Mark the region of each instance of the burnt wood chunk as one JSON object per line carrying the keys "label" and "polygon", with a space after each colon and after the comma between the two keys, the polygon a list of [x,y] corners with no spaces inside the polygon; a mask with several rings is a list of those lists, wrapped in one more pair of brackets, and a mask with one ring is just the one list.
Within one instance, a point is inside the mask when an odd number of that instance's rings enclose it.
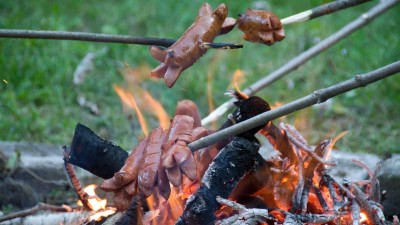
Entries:
{"label": "burnt wood chunk", "polygon": [[228,197],[239,181],[246,173],[254,170],[258,164],[262,161],[262,157],[258,153],[260,146],[258,142],[255,138],[235,137],[225,148],[224,147],[216,157],[213,162],[207,170],[202,180],[202,184],[195,194],[191,196],[188,200],[183,213],[175,224],[182,225],[188,224],[193,225],[199,224],[200,225],[213,224],[215,218],[214,213],[220,206],[216,200],[217,195],[223,198],[228,198]]}
{"label": "burnt wood chunk", "polygon": [[105,140],[98,136],[91,130],[87,127],[79,123],[78,123],[76,127],[73,139],[70,148],[70,156],[69,154],[68,162],[84,169],[99,177],[106,179],[113,177],[114,173],[119,171],[128,157],[128,153],[124,150],[118,146],[109,141]]}

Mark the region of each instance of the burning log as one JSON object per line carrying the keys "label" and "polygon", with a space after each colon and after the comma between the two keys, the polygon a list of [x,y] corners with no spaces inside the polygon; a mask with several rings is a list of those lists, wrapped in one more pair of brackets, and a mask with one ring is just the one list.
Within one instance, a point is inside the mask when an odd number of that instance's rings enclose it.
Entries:
{"label": "burning log", "polygon": [[111,178],[123,165],[125,161],[128,157],[128,153],[126,151],[112,143],[101,138],[88,128],[82,124],[78,123],[76,127],[75,132],[70,148],[70,152],[67,158],[68,162],[84,169],[99,177],[106,179]]}
{"label": "burning log", "polygon": [[216,222],[216,224],[221,225],[240,225],[244,223],[247,225],[251,225],[252,224],[256,225],[260,223],[262,223],[267,219],[273,220],[268,213],[268,210],[264,209],[247,209],[245,206],[235,202],[224,199],[218,196],[216,200],[217,200],[219,204],[224,205],[230,207],[239,213],[231,217]]}
{"label": "burning log", "polygon": [[[261,156],[258,152],[260,145],[258,141],[254,136],[263,126],[258,126],[234,137],[230,143],[220,151],[207,170],[201,181],[201,185],[193,195],[187,201],[183,214],[176,223],[181,225],[186,224],[212,224],[215,219],[214,213],[219,207],[216,197],[219,196],[223,198],[227,198],[245,174],[252,171],[263,161]],[[236,104],[238,107],[229,117],[232,124],[239,123],[266,111],[270,110],[268,103],[256,96],[249,98],[240,95],[240,93],[236,93],[237,100]]]}
{"label": "burning log", "polygon": [[214,213],[219,207],[216,197],[219,196],[223,198],[227,198],[240,180],[246,173],[255,169],[258,164],[262,161],[262,157],[258,153],[260,145],[256,139],[252,139],[241,137],[236,137],[223,149],[222,149],[206,172],[202,180],[202,184],[195,194],[188,199],[185,209],[181,217],[176,223],[177,225],[192,224],[212,224],[215,219]]}

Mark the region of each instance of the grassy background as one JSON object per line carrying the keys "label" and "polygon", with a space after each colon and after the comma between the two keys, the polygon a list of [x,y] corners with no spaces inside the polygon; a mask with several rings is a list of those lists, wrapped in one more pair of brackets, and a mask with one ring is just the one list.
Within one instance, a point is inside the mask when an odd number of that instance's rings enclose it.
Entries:
{"label": "grassy background", "polygon": [[[143,65],[153,68],[159,64],[149,56],[147,46],[66,41],[42,40],[0,39],[0,140],[27,141],[61,144],[67,144],[71,141],[76,123],[83,123],[105,138],[113,140],[126,149],[131,149],[141,136],[135,119],[128,120],[123,112],[120,101],[113,89],[113,84],[126,85],[122,71],[126,63],[133,68]],[[241,40],[241,32],[236,29],[229,34],[216,38],[218,42],[244,43],[245,47],[241,50],[223,51],[210,50],[200,61],[183,73],[173,89],[167,89],[162,81],[147,80],[141,85],[162,102],[168,113],[172,115],[177,101],[187,98],[195,101],[199,106],[204,117],[209,111],[206,95],[208,74],[214,78],[211,85],[215,107],[228,99],[223,95],[236,69],[244,70],[246,80],[242,87],[246,87],[279,67],[289,60],[339,29],[378,2],[372,1],[363,5],[304,23],[285,26],[287,38],[271,47],[248,43]],[[56,30],[177,38],[192,22],[203,1],[154,1],[122,0],[114,2],[108,1],[49,1],[45,0],[29,1],[3,1],[0,8],[0,28],[11,29]],[[345,130],[351,131],[336,146],[341,149],[349,151],[360,151],[373,153],[400,152],[400,76],[396,75],[366,87],[335,98],[326,108],[312,107],[279,119],[294,124],[304,134],[311,145]],[[282,79],[257,94],[273,104],[284,104],[306,95],[317,89],[329,86],[358,74],[367,72],[400,59],[400,6],[396,6],[374,21]],[[256,4],[265,4],[281,18],[303,11],[327,1],[283,1],[275,0],[270,2],[256,1],[227,1],[230,16],[235,16]],[[79,88],[73,85],[73,73],[80,60],[89,52],[96,53],[95,68]],[[93,115],[85,108],[80,107],[76,100],[80,92],[99,106],[100,115]],[[221,1],[214,1],[210,3],[215,8]]]}

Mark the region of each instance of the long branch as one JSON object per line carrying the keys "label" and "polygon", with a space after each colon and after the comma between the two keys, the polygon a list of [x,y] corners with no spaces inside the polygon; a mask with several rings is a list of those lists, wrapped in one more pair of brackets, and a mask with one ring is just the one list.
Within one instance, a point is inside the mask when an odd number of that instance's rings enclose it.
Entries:
{"label": "long branch", "polygon": [[270,111],[266,112],[247,120],[207,136],[191,143],[188,146],[193,152],[197,150],[208,146],[226,138],[239,134],[256,127],[267,123],[267,122],[316,104],[321,103],[331,98],[357,88],[366,86],[369,84],[385,78],[396,73],[400,72],[400,61],[398,61],[370,72],[362,75],[357,75],[353,78],[323,89],[318,90],[307,96],[303,97],[285,105]]}
{"label": "long branch", "polygon": [[[252,95],[262,89],[291,72],[298,68],[320,53],[336,44],[338,42],[352,33],[357,30],[366,25],[375,18],[395,4],[399,2],[400,0],[386,0],[388,1],[383,1],[347,25],[337,32],[328,37],[304,52],[292,59],[288,62],[273,72],[261,79],[244,90],[242,91],[248,95]],[[223,104],[212,112],[207,117],[202,120],[202,125],[206,125],[215,120],[224,114],[233,107],[233,98]]]}
{"label": "long branch", "polygon": [[42,39],[65,40],[71,40],[84,41],[97,42],[120,43],[130,44],[149,45],[155,45],[167,47],[171,46],[176,40],[172,39],[159,38],[149,37],[143,37],[123,35],[97,34],[99,33],[74,32],[58,31],[46,31],[28,30],[6,29],[0,29],[0,37],[5,38],[19,38]]}

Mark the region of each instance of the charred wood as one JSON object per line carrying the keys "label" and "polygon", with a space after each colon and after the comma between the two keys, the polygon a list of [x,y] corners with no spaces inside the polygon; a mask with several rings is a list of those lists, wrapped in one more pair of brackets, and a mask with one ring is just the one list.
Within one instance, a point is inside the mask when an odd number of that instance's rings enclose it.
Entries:
{"label": "charred wood", "polygon": [[188,200],[182,215],[176,223],[178,225],[182,225],[189,224],[193,225],[200,224],[212,224],[215,219],[214,212],[220,207],[215,197],[219,196],[223,198],[227,198],[240,180],[246,173],[255,169],[258,164],[262,161],[262,157],[257,153],[260,146],[257,140],[254,138],[235,137],[226,147],[222,149],[208,169],[203,177],[201,186]]}
{"label": "charred wood", "polygon": [[75,132],[70,149],[70,153],[68,157],[68,162],[84,169],[99,177],[106,179],[113,177],[114,173],[118,171],[123,165],[125,161],[128,157],[128,153],[120,147],[115,145],[111,142],[105,140],[96,135],[96,134],[87,127],[79,123],[78,123],[76,127]]}
{"label": "charred wood", "polygon": [[109,217],[104,221],[100,224],[103,225],[140,225],[142,224],[143,212],[144,211],[143,207],[146,206],[145,199],[142,195],[136,195],[133,199],[131,204],[129,208],[126,210],[122,212],[118,212],[114,215],[110,217]]}
{"label": "charred wood", "polygon": [[321,190],[317,187],[314,185],[312,185],[312,189],[316,195],[318,199],[321,206],[325,212],[328,211],[330,211],[330,209],[327,202],[322,194]]}
{"label": "charred wood", "polygon": [[357,186],[354,184],[349,182],[349,183],[345,184],[348,185],[350,189],[354,196],[355,200],[357,200],[361,208],[366,214],[367,218],[375,224],[385,224],[385,218],[381,216],[384,213],[380,213],[381,209],[376,205],[378,204],[374,202],[369,200],[367,195]]}

